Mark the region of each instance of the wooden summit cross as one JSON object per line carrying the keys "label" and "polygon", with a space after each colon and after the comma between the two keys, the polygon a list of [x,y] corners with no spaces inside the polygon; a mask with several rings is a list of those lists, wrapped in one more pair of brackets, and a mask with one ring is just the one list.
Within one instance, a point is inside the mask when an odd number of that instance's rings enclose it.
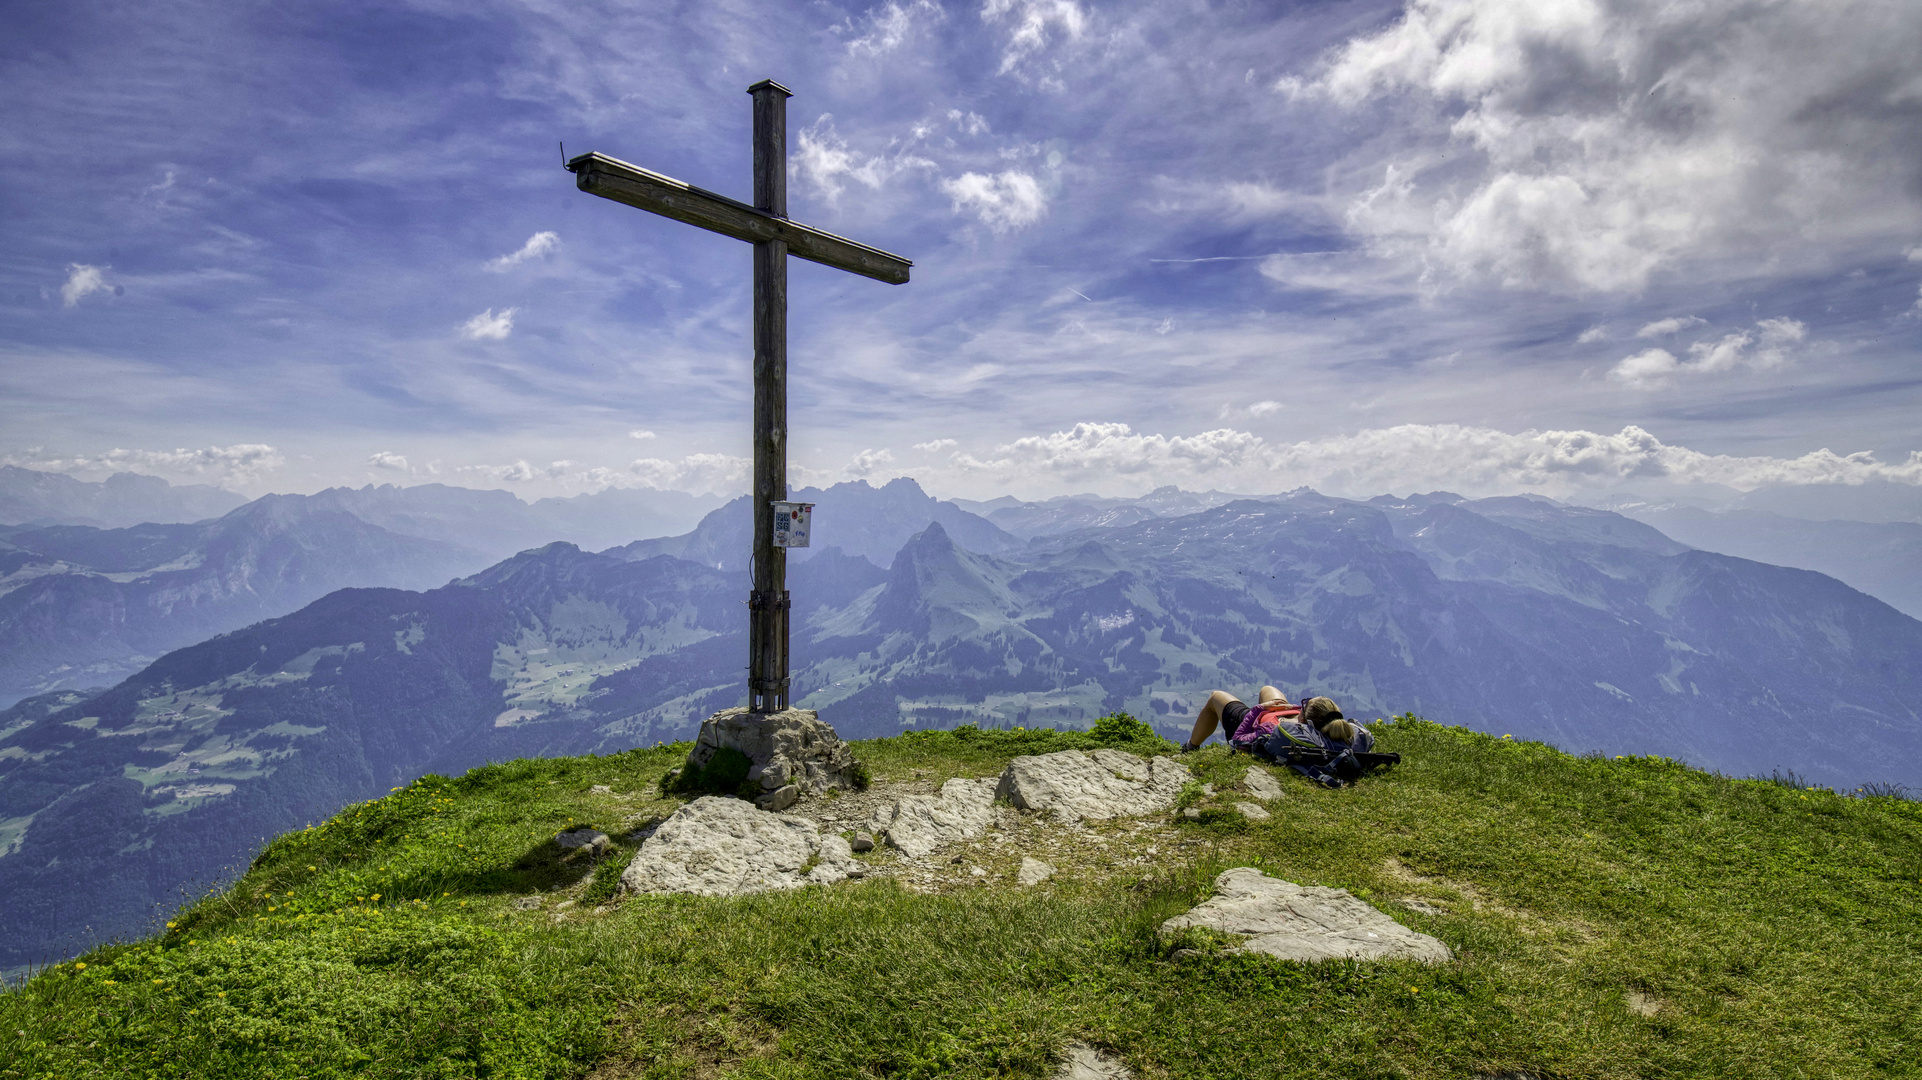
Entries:
{"label": "wooden summit cross", "polygon": [[747,88],[753,99],[753,206],[748,205],[591,151],[566,161],[566,169],[576,174],[578,189],[753,243],[754,458],[752,580],[749,604],[749,708],[756,713],[780,712],[789,707],[789,596],[785,583],[785,547],[775,546],[775,502],[786,501],[786,326],[787,256],[791,255],[893,284],[908,282],[911,261],[787,219],[786,202],[786,100],[792,93],[770,79]]}

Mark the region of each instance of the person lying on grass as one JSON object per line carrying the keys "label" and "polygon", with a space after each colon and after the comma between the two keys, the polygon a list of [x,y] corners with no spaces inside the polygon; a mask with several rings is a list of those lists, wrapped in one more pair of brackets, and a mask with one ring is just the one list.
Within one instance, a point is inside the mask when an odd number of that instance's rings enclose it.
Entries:
{"label": "person lying on grass", "polygon": [[1290,704],[1278,687],[1262,686],[1258,693],[1258,705],[1251,707],[1225,691],[1214,691],[1199,712],[1190,738],[1180,746],[1183,753],[1197,749],[1219,728],[1232,749],[1254,753],[1272,760],[1283,760],[1287,746],[1308,745],[1369,751],[1374,744],[1371,732],[1345,719],[1335,702],[1326,697],[1313,697],[1300,705]]}

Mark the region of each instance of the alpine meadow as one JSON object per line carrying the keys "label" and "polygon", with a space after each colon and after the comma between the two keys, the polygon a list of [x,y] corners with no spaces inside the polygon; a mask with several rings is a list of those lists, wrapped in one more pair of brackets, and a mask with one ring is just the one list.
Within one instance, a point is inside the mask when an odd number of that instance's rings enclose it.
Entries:
{"label": "alpine meadow", "polygon": [[585,1080],[807,1078],[1546,1080],[1877,1078],[1922,1072],[1922,261],[1922,5],[1887,0],[1701,6],[1662,0],[1183,0],[843,0],[602,4],[199,0],[112,9],[85,1],[10,12],[0,49],[0,775],[0,1078]]}

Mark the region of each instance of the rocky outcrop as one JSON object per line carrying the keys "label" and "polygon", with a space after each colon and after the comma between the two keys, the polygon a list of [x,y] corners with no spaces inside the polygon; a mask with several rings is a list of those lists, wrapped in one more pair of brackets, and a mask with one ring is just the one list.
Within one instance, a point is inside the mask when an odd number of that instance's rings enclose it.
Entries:
{"label": "rocky outcrop", "polygon": [[716,713],[703,722],[687,764],[704,769],[721,748],[732,748],[744,754],[752,763],[747,778],[760,784],[764,809],[784,810],[805,794],[816,794],[831,789],[854,789],[857,762],[831,726],[820,720],[814,710],[790,709],[778,713],[756,714],[745,708],[732,708]]}
{"label": "rocky outcrop", "polygon": [[681,807],[647,838],[620,878],[622,891],[637,893],[687,893],[709,896],[730,896],[817,884],[827,884],[864,873],[845,839],[835,835],[822,836],[817,824],[807,818],[758,810],[751,802],[707,795]]}
{"label": "rocky outcrop", "polygon": [[1242,867],[1225,871],[1216,877],[1216,895],[1187,913],[1162,923],[1164,933],[1190,927],[1204,927],[1244,938],[1237,951],[1264,953],[1281,959],[1313,962],[1342,958],[1361,960],[1408,959],[1429,963],[1451,960],[1452,952],[1439,940],[1406,928],[1342,888],[1306,887],[1267,876],[1254,868]]}
{"label": "rocky outcrop", "polygon": [[909,857],[923,857],[950,843],[980,838],[993,820],[997,781],[951,778],[944,783],[938,795],[910,794],[902,796],[893,806],[877,809],[868,822],[869,831],[885,836],[885,842]]}
{"label": "rocky outcrop", "polygon": [[1042,755],[1017,757],[1010,762],[999,781],[997,794],[1018,809],[1052,813],[1062,822],[1154,813],[1172,805],[1182,786],[1192,778],[1188,768],[1169,756],[1147,760],[1119,750],[1102,749],[1089,752],[1068,750]]}

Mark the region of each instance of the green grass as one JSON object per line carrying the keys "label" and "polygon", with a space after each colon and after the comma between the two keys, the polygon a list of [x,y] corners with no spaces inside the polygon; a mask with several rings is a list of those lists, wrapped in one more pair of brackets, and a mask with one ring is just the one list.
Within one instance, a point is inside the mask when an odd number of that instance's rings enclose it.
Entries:
{"label": "green grass", "polygon": [[[418,784],[273,842],[238,886],[191,908],[155,939],[100,948],[0,995],[0,1077],[855,1077],[1046,1076],[1062,1042],[1078,1037],[1116,1050],[1144,1077],[1463,1077],[1517,1070],[1550,1077],[1860,1077],[1916,1075],[1922,1010],[1922,805],[1707,775],[1658,758],[1598,760],[1405,719],[1376,732],[1406,763],[1345,792],[1290,778],[1265,823],[1219,811],[1249,760],[1214,748],[1182,759],[1223,790],[1196,822],[1162,814],[1160,856],[1023,890],[1001,885],[912,894],[885,878],[723,901],[683,897],[627,898],[596,915],[626,854],[597,868],[551,843],[555,831],[590,822],[613,834],[673,809],[657,787],[686,744],[595,758],[512,762]],[[1342,885],[1454,948],[1456,962],[1298,965],[1227,953],[1199,932],[1163,940],[1154,928],[1207,895],[1214,873],[1247,864],[1299,882]],[[1010,756],[1106,742],[1148,752],[1164,745],[1114,723],[1098,738],[1045,731],[921,733],[856,745],[878,780],[993,774]],[[515,910],[514,898],[544,893],[541,910]],[[555,922],[561,896],[579,901]]]}

